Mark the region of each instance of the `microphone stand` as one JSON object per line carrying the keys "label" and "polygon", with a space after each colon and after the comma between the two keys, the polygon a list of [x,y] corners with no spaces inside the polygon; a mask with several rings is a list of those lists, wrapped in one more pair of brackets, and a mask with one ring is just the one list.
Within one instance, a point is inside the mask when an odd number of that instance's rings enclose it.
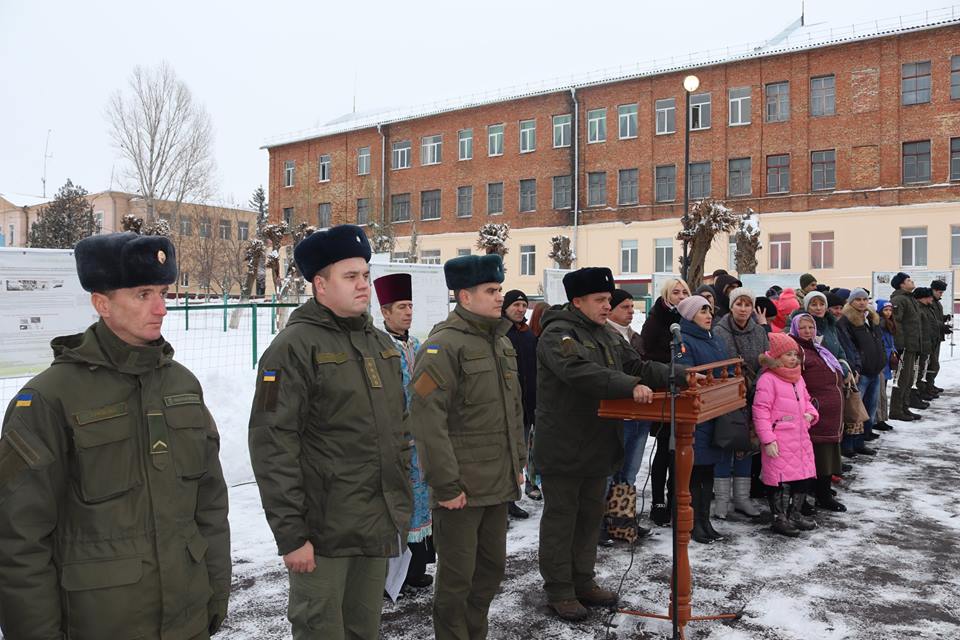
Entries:
{"label": "microphone stand", "polygon": [[[672,556],[671,590],[672,594],[671,602],[672,640],[681,640],[676,592],[678,580],[678,532],[677,528],[678,520],[677,508],[678,502],[676,490],[676,464],[670,475],[670,484],[671,494],[673,498],[671,506]],[[671,354],[668,382],[668,386],[670,397],[670,434],[675,437],[676,429],[676,400],[677,396],[676,369],[675,363],[678,344],[677,336],[672,334],[670,346]]]}

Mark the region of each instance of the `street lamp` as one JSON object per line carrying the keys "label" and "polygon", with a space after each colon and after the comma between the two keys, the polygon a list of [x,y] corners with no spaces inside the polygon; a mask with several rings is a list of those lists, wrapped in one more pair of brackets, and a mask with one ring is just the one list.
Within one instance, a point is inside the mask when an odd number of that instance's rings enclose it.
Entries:
{"label": "street lamp", "polygon": [[[700,79],[695,75],[687,75],[682,82],[685,90],[685,110],[684,123],[685,127],[684,140],[685,149],[683,170],[685,181],[683,203],[682,227],[686,232],[689,214],[689,190],[690,186],[689,175],[690,101],[690,94],[698,89],[700,85]],[[685,282],[688,276],[689,264],[688,250],[689,240],[688,235],[684,234],[682,245],[682,252],[681,277]]]}

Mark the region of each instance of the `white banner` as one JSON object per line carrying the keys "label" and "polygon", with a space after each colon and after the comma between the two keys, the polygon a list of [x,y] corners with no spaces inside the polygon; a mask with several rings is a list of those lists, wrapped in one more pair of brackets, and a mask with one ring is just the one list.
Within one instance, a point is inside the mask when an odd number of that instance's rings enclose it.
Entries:
{"label": "white banner", "polygon": [[410,333],[422,341],[426,339],[434,325],[448,318],[450,308],[449,299],[450,292],[447,288],[442,265],[409,264],[403,263],[379,263],[371,262],[371,314],[375,327],[383,329],[383,319],[373,282],[376,278],[393,273],[410,273],[412,281],[413,309],[413,320]]}
{"label": "white banner", "polygon": [[800,288],[799,279],[802,274],[796,273],[790,273],[777,272],[773,273],[751,274],[742,274],[737,276],[744,286],[752,290],[757,297],[764,296],[769,289],[776,284],[783,289],[791,288],[797,290]]}
{"label": "white banner", "polygon": [[90,294],[82,289],[77,274],[72,250],[0,248],[0,345],[0,378],[33,376],[47,367],[53,358],[50,341],[55,337],[82,332],[98,318],[90,302]]}
{"label": "white banner", "polygon": [[[926,270],[915,270],[907,271],[917,287],[929,287],[933,280],[943,280],[947,285],[944,295],[947,301],[944,306],[946,312],[952,311],[952,300],[954,289],[954,270],[947,269],[942,271]],[[872,272],[872,280],[871,295],[874,300],[879,299],[889,300],[893,292],[891,280],[899,271],[889,272]]]}
{"label": "white banner", "polygon": [[544,300],[550,305],[564,304],[568,302],[565,289],[562,280],[564,276],[572,270],[566,269],[544,269],[543,282],[543,290]]}

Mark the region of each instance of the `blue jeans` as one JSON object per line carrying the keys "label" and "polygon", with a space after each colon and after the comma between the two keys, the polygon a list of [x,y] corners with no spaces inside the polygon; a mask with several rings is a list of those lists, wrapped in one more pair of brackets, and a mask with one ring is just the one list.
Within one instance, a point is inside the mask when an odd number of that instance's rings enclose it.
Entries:
{"label": "blue jeans", "polygon": [[624,445],[625,455],[621,469],[614,475],[613,479],[615,483],[625,482],[629,484],[634,485],[642,463],[646,444],[650,431],[651,423],[647,421],[640,421],[626,420],[624,424]]}
{"label": "blue jeans", "polygon": [[723,450],[721,453],[721,460],[714,465],[714,477],[718,478],[741,477],[751,477],[752,473],[752,455],[749,453],[738,452]]}

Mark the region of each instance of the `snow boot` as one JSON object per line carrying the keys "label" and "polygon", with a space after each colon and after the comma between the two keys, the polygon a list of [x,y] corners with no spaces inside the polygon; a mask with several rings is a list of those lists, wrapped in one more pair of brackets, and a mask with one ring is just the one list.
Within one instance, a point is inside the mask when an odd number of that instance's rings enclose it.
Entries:
{"label": "snow boot", "polygon": [[690,486],[691,500],[691,504],[694,514],[694,524],[691,534],[691,538],[696,542],[703,544],[710,544],[715,541],[709,534],[704,526],[703,499],[702,500],[703,488],[701,485]]}
{"label": "snow boot", "polygon": [[750,518],[757,518],[761,516],[761,512],[756,508],[750,497],[750,491],[752,479],[749,477],[735,477],[733,480],[733,502],[735,511],[744,515]]}
{"label": "snow boot", "polygon": [[713,513],[715,517],[724,520],[726,519],[729,511],[732,479],[729,477],[725,478],[715,478],[714,483],[714,496]]}
{"label": "snow boot", "polygon": [[773,522],[771,528],[775,533],[790,537],[798,537],[800,532],[795,528],[789,519],[787,513],[790,499],[790,495],[787,488],[782,485],[774,489],[775,488],[771,488],[768,495],[770,510],[773,515]]}
{"label": "snow boot", "polygon": [[724,539],[725,535],[719,532],[713,527],[710,516],[711,510],[711,501],[714,489],[714,479],[705,480],[702,492],[701,499],[703,503],[703,517],[702,526],[704,530],[713,541],[719,541]]}
{"label": "snow boot", "polygon": [[816,502],[817,506],[829,511],[838,512],[843,512],[847,511],[847,507],[835,499],[830,492],[830,488],[831,481],[830,476],[818,476],[816,480]]}
{"label": "snow boot", "polygon": [[807,492],[803,491],[792,491],[791,496],[791,500],[788,513],[788,518],[791,524],[799,531],[807,531],[815,529],[817,525],[816,521],[811,518],[804,516],[802,512],[802,505],[806,503]]}

